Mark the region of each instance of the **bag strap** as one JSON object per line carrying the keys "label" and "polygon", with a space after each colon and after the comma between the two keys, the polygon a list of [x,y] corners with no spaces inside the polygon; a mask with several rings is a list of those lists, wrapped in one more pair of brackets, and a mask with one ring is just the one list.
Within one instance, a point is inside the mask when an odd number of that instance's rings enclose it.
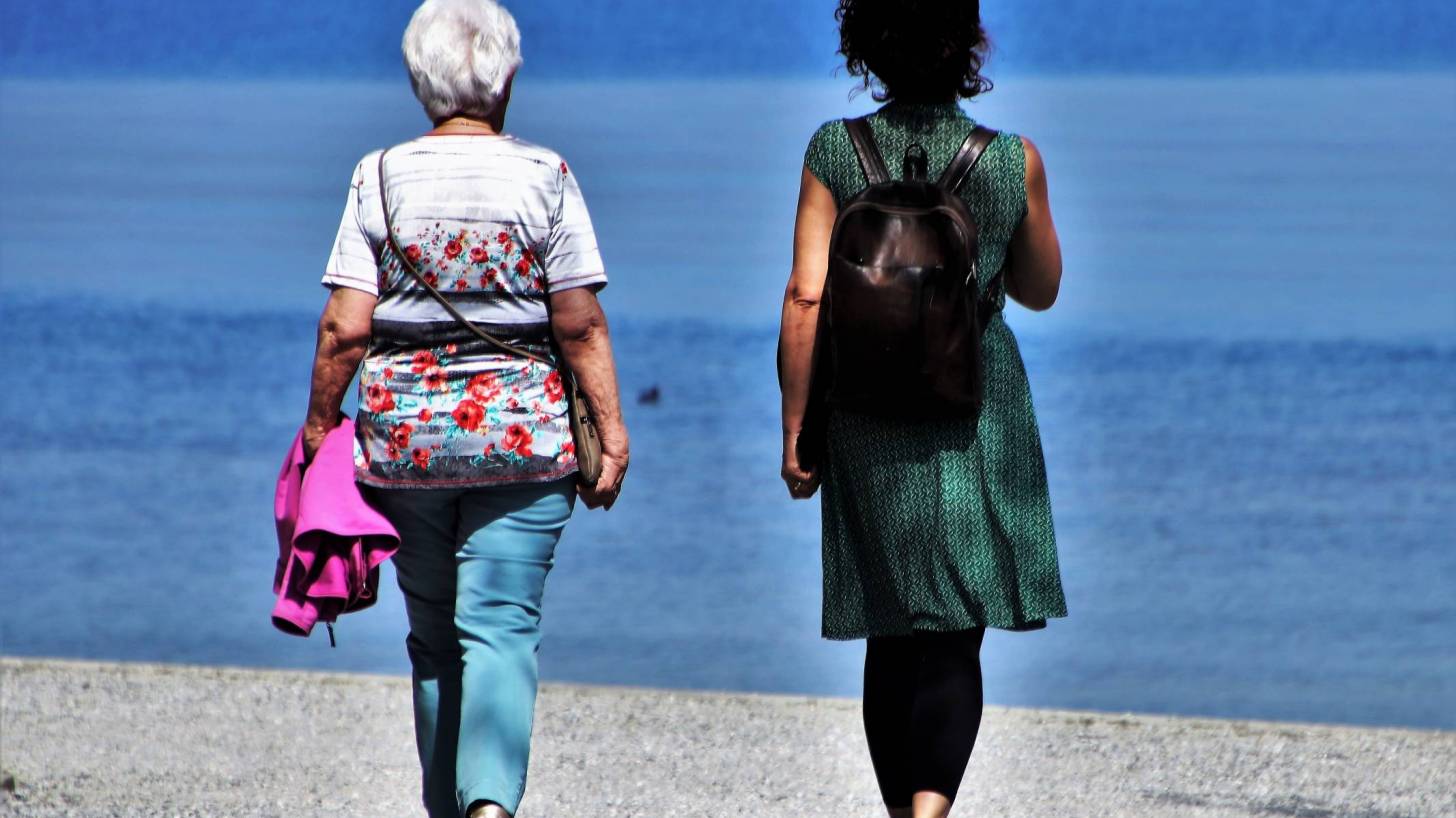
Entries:
{"label": "bag strap", "polygon": [[937,182],[940,187],[952,193],[956,193],[968,177],[993,139],[998,135],[997,131],[977,125],[972,130],[946,168]]}
{"label": "bag strap", "polygon": [[503,341],[481,329],[464,316],[439,290],[427,281],[400,247],[394,233],[390,209],[387,201],[384,170],[386,151],[381,151],[378,162],[378,181],[381,206],[383,210],[387,245],[399,260],[402,266],[454,319],[480,339],[510,354],[517,355],[553,368],[557,365],[544,357]]}
{"label": "bag strap", "polygon": [[[985,151],[998,134],[995,130],[977,125],[966,138],[937,181],[937,185],[952,194],[956,194],[978,163]],[[993,305],[999,282],[1004,270],[1004,266],[986,282],[985,294],[977,297],[977,308],[980,328],[984,331],[994,310]]]}
{"label": "bag strap", "polygon": [[891,180],[881,153],[878,148],[866,117],[843,120],[868,185],[882,184]]}

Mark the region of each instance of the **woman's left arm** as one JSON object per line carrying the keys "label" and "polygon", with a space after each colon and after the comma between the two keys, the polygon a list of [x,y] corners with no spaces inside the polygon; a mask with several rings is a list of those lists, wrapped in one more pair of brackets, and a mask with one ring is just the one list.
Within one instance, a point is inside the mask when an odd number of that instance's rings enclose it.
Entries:
{"label": "woman's left arm", "polygon": [[341,286],[333,289],[319,322],[310,398],[303,436],[305,460],[311,460],[329,431],[336,427],[345,391],[354,378],[371,338],[372,316],[378,297],[360,290]]}
{"label": "woman's left arm", "polygon": [[1027,211],[1010,242],[1010,257],[1006,272],[1005,284],[1008,295],[1029,309],[1040,311],[1050,308],[1057,300],[1062,276],[1062,257],[1058,238],[1051,216],[1046,173],[1040,152],[1029,139],[1022,138],[1025,161],[1025,179]]}
{"label": "woman's left arm", "polygon": [[607,320],[592,287],[576,287],[550,294],[550,322],[563,356],[589,403],[601,442],[602,454],[602,472],[596,485],[579,487],[578,492],[589,508],[611,508],[620,493],[630,458],[628,433],[621,413],[618,384]]}

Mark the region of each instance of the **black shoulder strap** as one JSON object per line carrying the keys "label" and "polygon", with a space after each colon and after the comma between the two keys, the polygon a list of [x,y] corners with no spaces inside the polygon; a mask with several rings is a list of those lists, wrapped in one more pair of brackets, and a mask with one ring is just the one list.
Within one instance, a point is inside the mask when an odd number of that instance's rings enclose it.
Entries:
{"label": "black shoulder strap", "polygon": [[889,182],[889,175],[866,118],[866,117],[851,119],[845,119],[844,124],[857,154],[860,165],[869,186]]}
{"label": "black shoulder strap", "polygon": [[937,182],[939,186],[952,193],[957,191],[974,168],[985,150],[997,135],[997,131],[977,125],[968,136]]}

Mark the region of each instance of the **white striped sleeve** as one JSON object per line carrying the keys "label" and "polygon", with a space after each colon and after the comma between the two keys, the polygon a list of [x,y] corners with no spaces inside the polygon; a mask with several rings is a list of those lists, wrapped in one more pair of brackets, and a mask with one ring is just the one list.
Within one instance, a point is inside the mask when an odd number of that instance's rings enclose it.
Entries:
{"label": "white striped sleeve", "polygon": [[361,201],[365,185],[365,161],[361,161],[355,170],[337,236],[321,283],[331,288],[343,286],[378,295],[378,268],[372,247],[361,216]]}
{"label": "white striped sleeve", "polygon": [[557,206],[552,216],[549,237],[546,244],[544,262],[548,293],[584,286],[605,286],[607,278],[594,231],[580,187],[573,173],[563,160],[559,166],[560,191]]}

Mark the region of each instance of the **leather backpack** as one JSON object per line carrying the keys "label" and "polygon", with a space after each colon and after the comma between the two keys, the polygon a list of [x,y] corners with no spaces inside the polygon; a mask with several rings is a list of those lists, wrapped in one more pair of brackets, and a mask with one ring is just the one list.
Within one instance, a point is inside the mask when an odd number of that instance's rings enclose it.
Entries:
{"label": "leather backpack", "polygon": [[844,120],[868,185],[840,209],[832,230],[827,277],[821,304],[821,332],[815,378],[830,407],[868,415],[904,419],[977,418],[985,392],[981,335],[991,315],[995,286],[988,286],[986,299],[979,297],[977,226],[972,212],[957,192],[998,132],[977,126],[937,180],[927,180],[928,157],[923,147],[913,143],[905,152],[903,181],[891,180],[866,119]]}

